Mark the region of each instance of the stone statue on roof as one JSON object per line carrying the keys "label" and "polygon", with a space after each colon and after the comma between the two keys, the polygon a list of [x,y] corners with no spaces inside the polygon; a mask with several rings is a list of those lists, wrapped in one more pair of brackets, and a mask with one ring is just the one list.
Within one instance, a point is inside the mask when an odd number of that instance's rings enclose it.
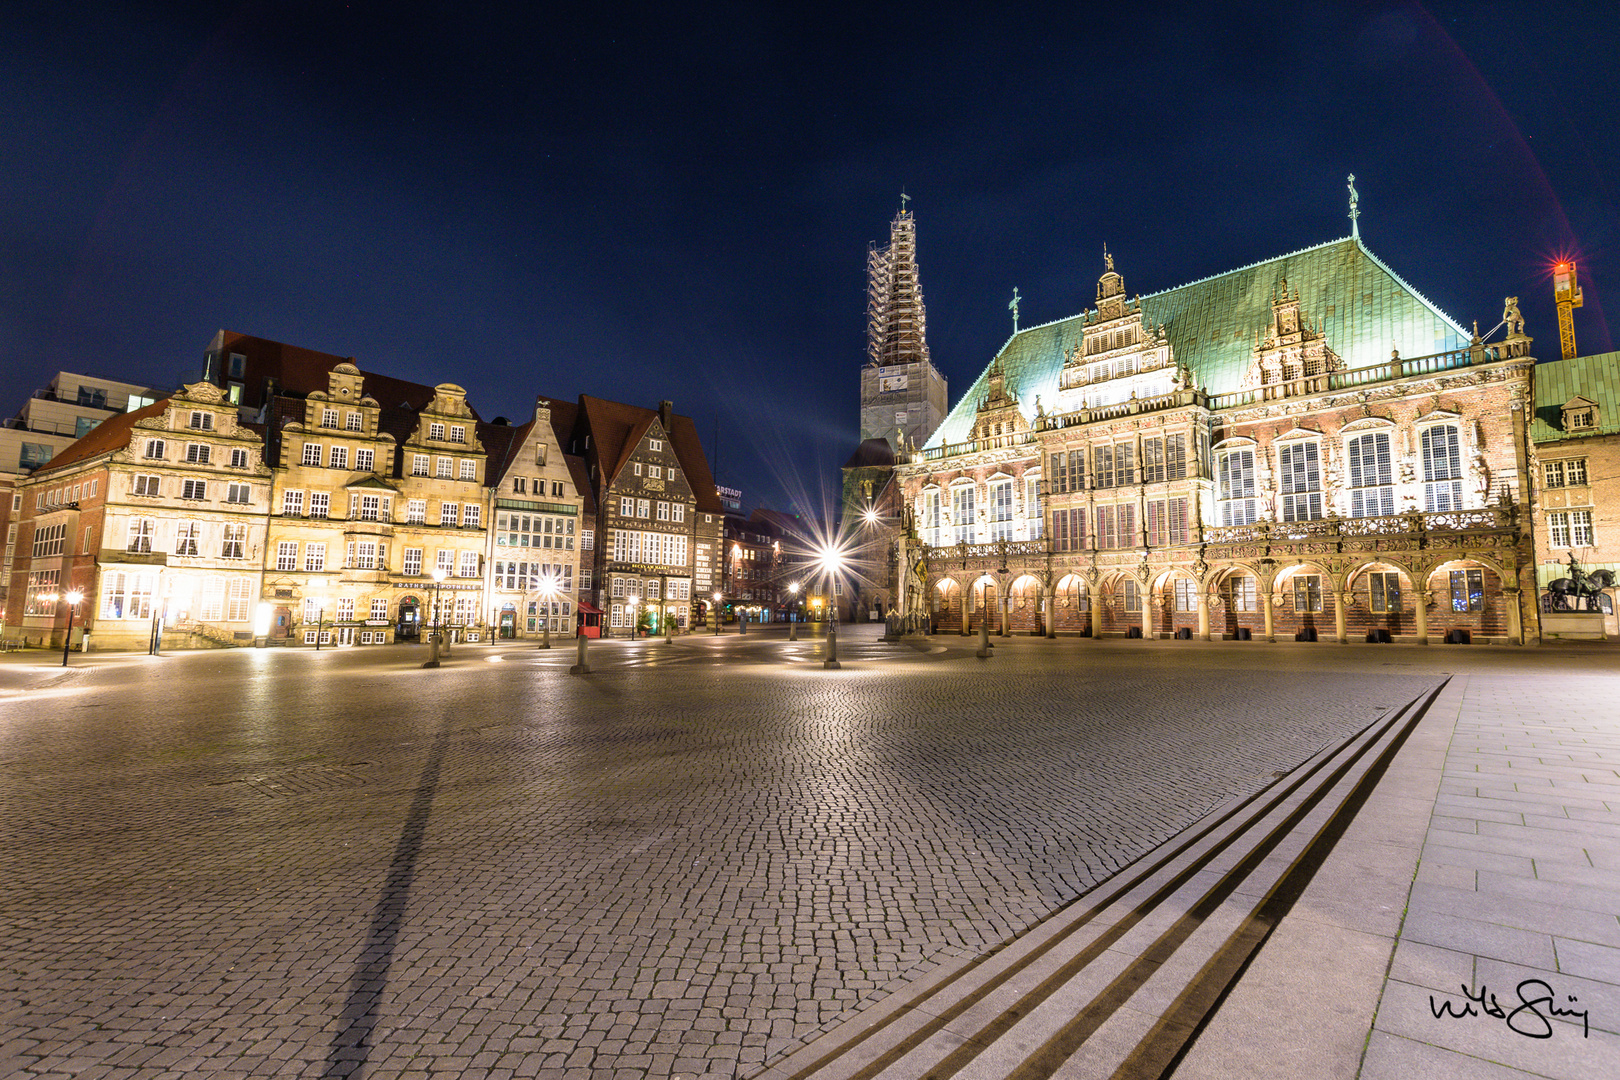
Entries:
{"label": "stone statue on roof", "polygon": [[1517,297],[1507,297],[1504,301],[1505,307],[1502,321],[1506,324],[1507,332],[1510,336],[1522,335],[1524,322],[1519,310]]}
{"label": "stone statue on roof", "polygon": [[1113,256],[1107,251],[1106,244],[1104,244],[1103,253],[1104,253],[1106,272],[1115,272],[1115,266]]}

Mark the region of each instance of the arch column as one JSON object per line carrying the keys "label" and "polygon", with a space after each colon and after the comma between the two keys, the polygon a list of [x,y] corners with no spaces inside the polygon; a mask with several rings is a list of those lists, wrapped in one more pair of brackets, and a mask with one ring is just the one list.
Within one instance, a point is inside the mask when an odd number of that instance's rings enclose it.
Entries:
{"label": "arch column", "polygon": [[1148,640],[1152,638],[1153,612],[1153,591],[1150,585],[1146,586],[1139,586],[1139,597],[1141,604],[1141,623],[1143,640]]}
{"label": "arch column", "polygon": [[1093,592],[1088,589],[1088,595],[1090,603],[1090,617],[1092,637],[1095,642],[1100,639],[1102,627],[1101,610],[1102,595],[1098,592]]}
{"label": "arch column", "polygon": [[1335,611],[1335,630],[1338,643],[1343,644],[1348,643],[1346,608],[1350,593],[1334,591]]}
{"label": "arch column", "polygon": [[1419,645],[1429,645],[1429,638],[1427,608],[1429,596],[1429,591],[1426,587],[1427,579],[1415,591],[1415,626]]}
{"label": "arch column", "polygon": [[1271,590],[1270,583],[1268,583],[1263,596],[1264,633],[1266,641],[1274,643],[1276,639],[1274,629],[1274,616],[1273,595]]}
{"label": "arch column", "polygon": [[1210,614],[1210,608],[1208,595],[1204,585],[1200,583],[1197,599],[1197,635],[1200,640],[1211,641]]}
{"label": "arch column", "polygon": [[1521,606],[1521,590],[1517,587],[1503,588],[1503,595],[1506,602],[1507,627],[1509,640],[1512,644],[1524,645]]}
{"label": "arch column", "polygon": [[1050,639],[1055,639],[1056,635],[1055,616],[1055,594],[1049,590],[1044,600],[1044,606],[1046,622],[1045,627],[1045,636]]}

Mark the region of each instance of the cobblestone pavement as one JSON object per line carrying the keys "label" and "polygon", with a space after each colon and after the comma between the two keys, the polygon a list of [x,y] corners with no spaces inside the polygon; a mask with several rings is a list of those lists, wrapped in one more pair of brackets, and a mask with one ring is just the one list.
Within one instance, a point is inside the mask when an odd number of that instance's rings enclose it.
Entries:
{"label": "cobblestone pavement", "polygon": [[972,658],[972,640],[941,638],[929,652],[878,643],[866,628],[840,640],[843,671],[822,671],[819,642],[790,643],[764,634],[592,645],[593,676],[568,677],[573,648],[458,646],[444,668],[425,672],[412,646],[331,651],[240,650],[149,658],[77,657],[65,676],[37,653],[0,659],[0,1075],[155,1077],[189,1075],[539,1076],[570,1080],[741,1074],[946,959],[980,952],[1022,929],[1237,793],[1252,791],[1462,663],[1538,663],[1535,650],[1027,640],[1002,642],[989,662]]}

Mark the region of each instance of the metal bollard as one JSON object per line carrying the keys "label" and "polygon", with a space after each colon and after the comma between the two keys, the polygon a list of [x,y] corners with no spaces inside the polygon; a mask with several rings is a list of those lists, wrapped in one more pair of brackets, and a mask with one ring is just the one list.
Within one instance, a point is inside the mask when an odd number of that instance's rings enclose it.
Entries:
{"label": "metal bollard", "polygon": [[987,658],[991,655],[988,628],[988,618],[981,618],[979,641],[979,647],[976,653],[977,658]]}
{"label": "metal bollard", "polygon": [[836,632],[837,620],[831,620],[828,624],[828,646],[827,657],[824,662],[824,669],[842,669],[837,657],[836,648],[837,636]]}
{"label": "metal bollard", "polygon": [[587,643],[588,639],[585,634],[580,633],[577,638],[577,650],[576,663],[570,667],[569,673],[573,675],[590,674],[591,670],[587,661]]}

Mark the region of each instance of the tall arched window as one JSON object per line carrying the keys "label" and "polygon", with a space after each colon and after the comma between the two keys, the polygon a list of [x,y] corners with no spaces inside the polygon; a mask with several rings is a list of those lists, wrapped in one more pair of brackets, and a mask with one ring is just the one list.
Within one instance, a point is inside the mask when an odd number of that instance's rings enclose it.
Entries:
{"label": "tall arched window", "polygon": [[1433,512],[1462,509],[1462,494],[1460,444],[1457,426],[1448,424],[1427,427],[1420,433],[1424,475],[1424,489],[1425,511]]}
{"label": "tall arched window", "polygon": [[1246,525],[1254,522],[1257,516],[1254,459],[1253,449],[1243,448],[1224,451],[1218,455],[1217,467],[1221,524],[1225,526]]}
{"label": "tall arched window", "polygon": [[1380,431],[1354,437],[1348,443],[1350,474],[1350,517],[1365,517],[1388,516],[1394,513],[1392,464],[1389,433]]}

